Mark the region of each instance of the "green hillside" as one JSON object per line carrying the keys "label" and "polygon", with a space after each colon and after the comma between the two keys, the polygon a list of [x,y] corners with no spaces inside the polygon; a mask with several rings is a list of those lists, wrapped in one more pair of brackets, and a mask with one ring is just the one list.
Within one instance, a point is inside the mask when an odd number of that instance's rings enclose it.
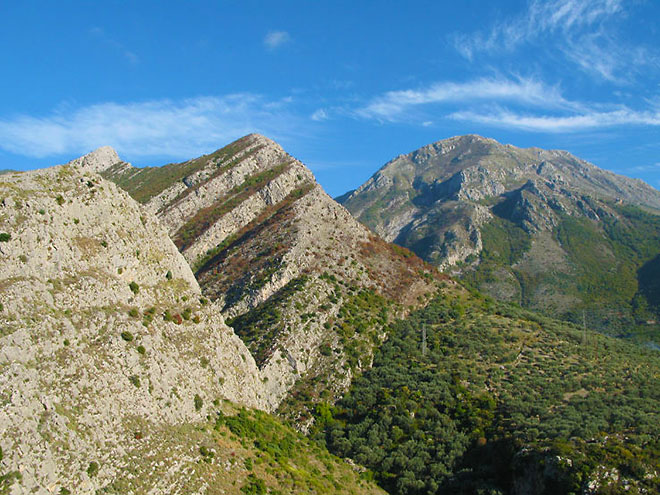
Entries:
{"label": "green hillside", "polygon": [[505,217],[496,217],[482,227],[483,250],[480,254],[478,266],[463,270],[463,279],[472,286],[517,303],[617,336],[634,338],[642,342],[651,341],[660,342],[660,328],[657,324],[660,301],[658,258],[660,254],[660,217],[646,212],[634,206],[611,205],[615,215],[605,215],[598,221],[583,217],[562,216],[559,224],[547,238],[536,242],[557,246],[561,251],[563,270],[554,268],[545,250],[531,248],[532,237],[517,224]]}
{"label": "green hillside", "polygon": [[335,407],[317,407],[318,434],[335,454],[348,457],[374,471],[376,479],[391,494],[464,493],[534,493],[541,494],[584,493],[588,485],[595,489],[587,493],[657,493],[660,488],[660,354],[509,306],[470,293],[442,296],[404,320],[389,327],[389,339],[374,356],[373,368],[354,381],[346,397]]}

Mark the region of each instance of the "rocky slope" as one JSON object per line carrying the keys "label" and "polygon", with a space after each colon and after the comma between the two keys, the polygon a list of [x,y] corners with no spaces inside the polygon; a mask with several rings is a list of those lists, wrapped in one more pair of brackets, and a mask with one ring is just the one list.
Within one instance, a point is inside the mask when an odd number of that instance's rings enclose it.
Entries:
{"label": "rocky slope", "polygon": [[[224,425],[204,426],[219,408],[236,413],[231,403],[262,409],[270,408],[259,371],[248,349],[224,322],[218,305],[205,299],[189,266],[157,219],[121,190],[95,173],[117,159],[113,150],[103,149],[68,164],[48,169],[2,176],[0,187],[0,493],[160,493],[201,493],[210,488],[237,493],[242,486],[257,482],[254,473],[242,466],[245,458],[264,454],[249,440],[221,440]],[[327,470],[333,467],[303,442],[299,451],[307,453],[304,469]],[[286,476],[270,485],[286,489]],[[349,487],[358,485],[354,475],[348,472]]]}
{"label": "rocky slope", "polygon": [[435,271],[409,252],[383,242],[352,218],[350,214],[324,193],[307,167],[289,155],[277,143],[253,133],[211,154],[186,162],[157,168],[137,169],[120,162],[104,171],[103,175],[117,183],[159,217],[177,246],[193,268],[205,296],[223,307],[224,314],[255,356],[267,388],[270,408],[279,407],[294,386],[298,402],[318,399],[320,394],[336,397],[346,388],[354,371],[369,364],[373,346],[380,341],[382,324],[392,315],[405,313],[409,306],[417,306],[435,291]]}
{"label": "rocky slope", "polygon": [[[632,322],[633,300],[644,296],[643,306],[659,306],[660,300],[648,300],[635,272],[660,253],[660,192],[639,180],[626,178],[600,169],[563,151],[547,151],[536,148],[522,149],[477,136],[469,135],[443,140],[392,160],[358,189],[340,198],[340,202],[360,220],[386,239],[406,247],[433,264],[462,275],[489,294],[552,314],[574,318],[584,310],[592,325],[617,332]],[[637,314],[637,320],[653,320],[645,309]],[[599,310],[613,301],[615,315]]]}

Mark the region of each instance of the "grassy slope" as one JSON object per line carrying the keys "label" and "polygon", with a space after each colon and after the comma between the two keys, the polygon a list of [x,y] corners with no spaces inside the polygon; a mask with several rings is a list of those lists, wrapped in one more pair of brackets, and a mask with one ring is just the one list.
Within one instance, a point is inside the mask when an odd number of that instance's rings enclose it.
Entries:
{"label": "grassy slope", "polygon": [[[518,302],[525,306],[534,306],[534,292],[544,289],[583,301],[578,306],[554,309],[551,314],[570,321],[583,323],[583,315],[589,327],[615,335],[658,341],[660,334],[657,327],[646,322],[656,320],[660,307],[660,292],[655,281],[657,258],[660,253],[660,217],[644,212],[636,207],[615,207],[621,218],[604,217],[600,223],[585,218],[565,217],[553,233],[554,238],[564,251],[573,273],[569,275],[549,270],[534,275],[517,264],[530,246],[530,236],[510,221],[497,217],[482,228],[484,246],[478,270],[466,273],[465,281],[473,286],[483,288],[488,284],[497,284],[502,270],[514,275],[517,285]],[[540,265],[545,261],[540,259],[531,261]]]}
{"label": "grassy slope", "polygon": [[[361,479],[351,467],[292,429],[266,413],[237,407],[228,402],[216,405],[217,415],[205,423],[181,425],[155,429],[141,418],[134,418],[135,441],[127,445],[124,460],[125,474],[97,492],[106,494],[149,493],[156,487],[168,493],[245,494],[300,494],[317,493],[355,494],[382,493],[374,484]],[[164,462],[173,451],[177,453],[177,463]],[[76,493],[76,487],[62,487],[71,491],[59,493]],[[0,494],[5,488],[0,477]]]}
{"label": "grassy slope", "polygon": [[[660,387],[660,355],[592,332],[584,334],[579,328],[474,296],[465,294],[436,299],[426,308],[389,328],[389,339],[375,355],[373,368],[354,382],[347,396],[335,408],[318,406],[319,434],[336,454],[349,457],[375,471],[377,480],[391,493],[406,494],[434,493],[439,489],[452,493],[509,493],[522,483],[528,483],[533,493],[578,493],[588,481],[602,477],[605,470],[617,469],[621,478],[609,487],[617,493],[628,481],[631,494],[643,488],[655,493],[660,487]],[[426,351],[423,344],[422,328],[426,328]]]}
{"label": "grassy slope", "polygon": [[105,178],[111,180],[125,190],[137,201],[144,204],[154,197],[161,193],[173,184],[198,171],[207,165],[210,160],[218,163],[218,169],[216,175],[223,173],[234,165],[233,161],[226,162],[246,148],[249,144],[249,135],[210,154],[186,162],[170,164],[159,167],[132,168],[126,169],[122,163],[100,173]]}

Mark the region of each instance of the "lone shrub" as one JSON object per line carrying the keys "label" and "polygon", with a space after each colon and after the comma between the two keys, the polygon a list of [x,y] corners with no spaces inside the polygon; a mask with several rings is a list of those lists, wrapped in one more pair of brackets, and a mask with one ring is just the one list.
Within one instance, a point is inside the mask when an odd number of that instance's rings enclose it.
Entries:
{"label": "lone shrub", "polygon": [[128,313],[130,317],[136,318],[139,316],[139,312],[138,312],[137,308],[134,307],[130,309]]}
{"label": "lone shrub", "polygon": [[258,478],[253,474],[249,474],[247,478],[246,483],[241,488],[241,492],[247,495],[265,495],[267,492],[267,488],[265,483],[262,479]]}
{"label": "lone shrub", "polygon": [[190,308],[185,308],[183,312],[182,311],[182,316],[184,320],[190,320],[192,313],[192,309]]}
{"label": "lone shrub", "polygon": [[199,447],[199,451],[202,456],[204,461],[208,463],[212,462],[213,459],[216,453],[212,450],[203,445]]}
{"label": "lone shrub", "polygon": [[140,386],[140,380],[138,376],[137,375],[133,375],[129,377],[129,381],[137,388],[141,387]]}
{"label": "lone shrub", "polygon": [[97,462],[93,461],[91,461],[87,469],[87,474],[91,477],[93,477],[97,475],[99,470],[99,466]]}
{"label": "lone shrub", "polygon": [[0,242],[7,242],[11,239],[11,235],[8,233],[3,232],[1,233],[0,234]]}
{"label": "lone shrub", "polygon": [[65,200],[61,194],[56,197],[56,201],[60,206],[64,204],[65,202]]}
{"label": "lone shrub", "polygon": [[203,400],[198,393],[194,397],[194,406],[196,411],[200,411],[202,408],[203,404]]}
{"label": "lone shrub", "polygon": [[134,338],[134,337],[131,332],[127,331],[123,331],[122,333],[121,331],[121,337],[124,341],[129,342],[131,342]]}
{"label": "lone shrub", "polygon": [[168,270],[166,274],[166,278],[167,280],[171,280],[173,277],[172,272]]}
{"label": "lone shrub", "polygon": [[129,285],[130,290],[135,294],[138,294],[139,290],[139,286],[136,282],[132,281]]}
{"label": "lone shrub", "polygon": [[137,352],[143,355],[146,353],[146,349],[143,345],[139,345],[137,348]]}

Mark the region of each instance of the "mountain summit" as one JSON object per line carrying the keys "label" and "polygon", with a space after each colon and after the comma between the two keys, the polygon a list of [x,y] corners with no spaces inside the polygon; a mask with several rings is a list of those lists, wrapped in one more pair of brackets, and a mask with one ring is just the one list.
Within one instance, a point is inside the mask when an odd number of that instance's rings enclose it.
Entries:
{"label": "mountain summit", "polygon": [[467,135],[442,140],[391,160],[358,189],[340,200],[351,213],[387,240],[409,248],[424,259],[444,269],[451,269],[491,295],[557,315],[586,311],[595,326],[610,326],[620,319],[621,311],[628,315],[635,309],[639,320],[655,320],[645,309],[658,304],[657,293],[646,286],[658,262],[653,260],[660,253],[659,232],[660,193],[640,180],[627,178],[601,169],[564,151],[519,148],[475,135]]}
{"label": "mountain summit", "polygon": [[111,146],[104,146],[73,160],[66,165],[68,165],[89,172],[100,172],[116,164],[121,161],[116,151]]}
{"label": "mountain summit", "polygon": [[[101,174],[122,187],[158,217],[193,270],[205,297],[219,304],[225,317],[254,355],[266,384],[270,408],[287,408],[286,398],[294,393],[298,405],[320,399],[333,400],[344,392],[355,372],[369,365],[373,349],[388,318],[405,314],[436,291],[438,272],[408,251],[387,243],[376,237],[323,191],[310,170],[273,141],[259,134],[250,134],[214,152],[183,163],[154,168],[135,169],[124,163],[118,163]],[[307,413],[292,411],[293,416]]]}

